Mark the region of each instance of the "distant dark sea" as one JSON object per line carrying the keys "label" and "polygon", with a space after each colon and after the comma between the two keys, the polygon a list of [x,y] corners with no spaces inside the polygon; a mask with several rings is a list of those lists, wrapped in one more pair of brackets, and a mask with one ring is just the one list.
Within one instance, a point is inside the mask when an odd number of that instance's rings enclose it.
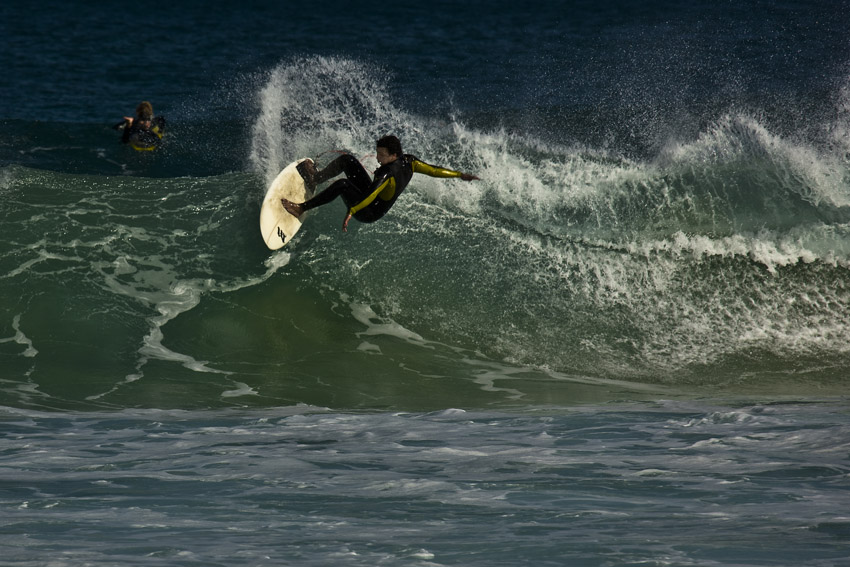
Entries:
{"label": "distant dark sea", "polygon": [[[0,404],[0,562],[10,567],[269,566],[840,566],[850,561],[850,2],[563,2],[531,3],[185,2],[120,4],[9,1],[0,5]],[[384,220],[339,231],[346,211],[341,202],[316,209],[292,243],[272,253],[259,232],[259,208],[267,186],[287,162],[310,156],[322,165],[346,151],[374,170],[374,141],[392,133],[420,160],[481,176],[474,182],[418,176]],[[114,127],[144,99],[168,122],[161,148],[143,153],[124,145]]]}

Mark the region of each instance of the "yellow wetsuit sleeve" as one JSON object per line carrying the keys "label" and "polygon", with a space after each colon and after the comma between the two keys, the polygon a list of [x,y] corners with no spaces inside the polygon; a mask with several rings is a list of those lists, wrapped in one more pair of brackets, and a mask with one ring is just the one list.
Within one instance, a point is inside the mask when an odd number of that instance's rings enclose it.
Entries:
{"label": "yellow wetsuit sleeve", "polygon": [[428,164],[417,159],[413,160],[413,173],[422,173],[432,177],[445,178],[456,178],[462,176],[461,172],[448,169],[441,167]]}

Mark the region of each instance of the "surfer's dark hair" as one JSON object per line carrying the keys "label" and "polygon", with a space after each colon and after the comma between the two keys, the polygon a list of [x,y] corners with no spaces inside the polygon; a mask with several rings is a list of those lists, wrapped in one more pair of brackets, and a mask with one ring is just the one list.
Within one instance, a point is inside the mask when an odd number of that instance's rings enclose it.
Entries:
{"label": "surfer's dark hair", "polygon": [[153,111],[151,103],[147,101],[143,101],[137,106],[136,111],[137,117],[141,119],[152,119],[153,115]]}
{"label": "surfer's dark hair", "polygon": [[391,135],[387,135],[377,140],[376,147],[382,147],[387,149],[389,153],[401,157],[403,154],[401,143],[399,139],[395,136]]}

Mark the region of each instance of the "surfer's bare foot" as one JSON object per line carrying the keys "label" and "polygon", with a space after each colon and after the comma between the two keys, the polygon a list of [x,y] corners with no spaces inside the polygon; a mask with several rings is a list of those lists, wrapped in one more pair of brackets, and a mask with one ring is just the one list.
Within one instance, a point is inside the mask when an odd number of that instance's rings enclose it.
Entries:
{"label": "surfer's bare foot", "polygon": [[302,204],[292,202],[286,199],[281,198],[281,202],[285,210],[297,218],[303,214],[303,208]]}

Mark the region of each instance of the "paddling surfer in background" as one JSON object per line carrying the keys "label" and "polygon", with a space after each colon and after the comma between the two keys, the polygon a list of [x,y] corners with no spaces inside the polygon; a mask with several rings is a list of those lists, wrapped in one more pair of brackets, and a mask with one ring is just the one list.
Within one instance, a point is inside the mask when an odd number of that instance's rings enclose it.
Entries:
{"label": "paddling surfer in background", "polygon": [[163,137],[165,125],[165,118],[161,116],[154,117],[153,109],[151,103],[146,100],[137,105],[135,118],[125,116],[123,121],[115,126],[116,129],[122,129],[122,143],[128,143],[135,149],[141,151],[147,151],[155,149]]}

